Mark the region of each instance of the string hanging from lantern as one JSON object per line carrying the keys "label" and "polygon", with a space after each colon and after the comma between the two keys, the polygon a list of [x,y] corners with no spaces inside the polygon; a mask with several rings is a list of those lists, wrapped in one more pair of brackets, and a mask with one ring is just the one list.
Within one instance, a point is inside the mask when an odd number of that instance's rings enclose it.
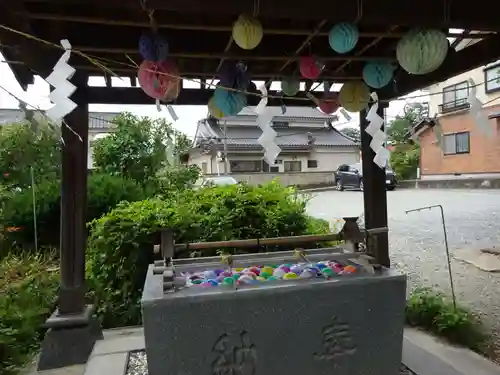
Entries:
{"label": "string hanging from lantern", "polygon": [[273,116],[271,112],[267,106],[268,102],[268,91],[264,83],[259,89],[262,95],[262,98],[254,111],[258,114],[257,123],[262,131],[262,135],[258,139],[258,143],[264,148],[264,160],[270,165],[274,165],[278,156],[281,151],[281,149],[276,142],[276,138],[277,134],[271,126],[271,123]]}
{"label": "string hanging from lantern", "polygon": [[472,119],[476,125],[479,130],[485,135],[489,137],[493,137],[493,129],[487,115],[483,110],[483,105],[482,101],[478,98],[477,93],[476,85],[473,79],[468,80],[469,89],[469,93],[468,102],[470,106],[469,115]]}
{"label": "string hanging from lantern", "polygon": [[384,119],[377,113],[379,108],[379,101],[376,92],[372,92],[371,97],[374,102],[368,112],[366,118],[369,123],[365,130],[372,138],[370,144],[370,148],[375,152],[375,156],[373,162],[381,168],[387,167],[390,154],[389,150],[384,146],[388,136],[380,128],[384,125]]}

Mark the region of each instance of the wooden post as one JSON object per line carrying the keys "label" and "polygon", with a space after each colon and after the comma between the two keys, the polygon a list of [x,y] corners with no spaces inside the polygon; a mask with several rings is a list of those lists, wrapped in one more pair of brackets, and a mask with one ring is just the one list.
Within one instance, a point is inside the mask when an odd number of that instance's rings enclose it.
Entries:
{"label": "wooden post", "polygon": [[58,306],[59,314],[77,314],[83,312],[85,304],[85,266],[86,230],[87,163],[88,143],[88,104],[85,90],[86,84],[85,77],[78,76],[72,81],[78,88],[72,98],[78,105],[74,111],[64,118],[66,125],[62,124],[62,138],[64,142],[62,146],[61,214],[60,240],[60,268],[61,274]]}
{"label": "wooden post", "polygon": [[62,146],[61,216],[60,239],[60,289],[56,311],[50,316],[44,325],[48,329],[43,342],[37,366],[39,371],[86,363],[89,357],[96,340],[102,338],[102,331],[99,323],[93,316],[93,307],[85,304],[85,272],[86,222],[87,167],[88,139],[88,110],[87,77],[77,75],[71,80],[78,88],[71,98],[78,106],[74,111],[65,118],[65,122],[62,126],[62,138],[64,142]]}
{"label": "wooden post", "polygon": [[[368,125],[366,118],[367,110],[360,112],[361,150],[362,148],[362,166],[364,190],[363,194],[364,200],[365,228],[370,229],[386,227],[388,222],[387,215],[387,204],[386,179],[385,170],[377,166],[373,161],[375,155],[374,151],[370,148],[371,136],[365,130]],[[387,267],[390,267],[388,236],[387,231],[382,233],[374,234],[369,236],[367,246],[367,252],[376,258],[377,263]],[[380,103],[378,113],[383,119],[386,104]]]}

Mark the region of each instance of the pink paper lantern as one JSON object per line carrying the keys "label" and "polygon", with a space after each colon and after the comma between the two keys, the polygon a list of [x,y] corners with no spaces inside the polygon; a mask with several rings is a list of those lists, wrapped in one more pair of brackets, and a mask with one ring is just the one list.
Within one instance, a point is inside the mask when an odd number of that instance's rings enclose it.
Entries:
{"label": "pink paper lantern", "polygon": [[336,112],[340,106],[338,100],[338,94],[333,92],[326,92],[320,100],[319,99],[318,105],[321,111],[326,114],[332,114]]}
{"label": "pink paper lantern", "polygon": [[299,67],[301,75],[305,78],[310,79],[314,79],[318,78],[321,73],[323,69],[323,65],[313,56],[305,56],[300,58],[299,63]]}
{"label": "pink paper lantern", "polygon": [[178,68],[173,60],[168,60],[160,62],[154,62],[149,60],[145,60],[140,64],[138,72],[138,80],[141,87],[147,95],[155,99],[163,99],[172,88],[180,81]]}

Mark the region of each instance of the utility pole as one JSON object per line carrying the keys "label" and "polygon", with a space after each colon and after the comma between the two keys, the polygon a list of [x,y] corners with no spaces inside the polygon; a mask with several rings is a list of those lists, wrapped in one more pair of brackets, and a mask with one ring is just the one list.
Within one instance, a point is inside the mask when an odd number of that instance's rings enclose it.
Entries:
{"label": "utility pole", "polygon": [[228,170],[227,151],[227,121],[224,121],[223,130],[224,135],[223,144],[223,151],[224,171],[224,175],[226,175],[228,174]]}

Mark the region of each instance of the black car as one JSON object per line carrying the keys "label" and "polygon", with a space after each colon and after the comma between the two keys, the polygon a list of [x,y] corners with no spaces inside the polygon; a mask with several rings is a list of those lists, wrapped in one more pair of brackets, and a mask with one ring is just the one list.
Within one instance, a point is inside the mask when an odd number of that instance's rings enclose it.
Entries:
{"label": "black car", "polygon": [[[362,166],[359,164],[350,165],[342,164],[334,173],[334,182],[338,191],[341,191],[345,189],[358,189],[363,190],[364,186],[363,185]],[[396,186],[396,178],[394,172],[388,166],[386,169],[386,186],[387,190],[394,190]]]}

